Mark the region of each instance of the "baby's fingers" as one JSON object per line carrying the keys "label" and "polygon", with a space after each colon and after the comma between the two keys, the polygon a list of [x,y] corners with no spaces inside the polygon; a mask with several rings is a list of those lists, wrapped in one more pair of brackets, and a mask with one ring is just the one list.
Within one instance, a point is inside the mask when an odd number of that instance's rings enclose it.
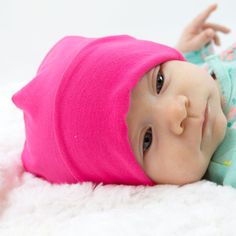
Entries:
{"label": "baby's fingers", "polygon": [[202,26],[207,19],[211,14],[212,12],[216,10],[217,6],[217,4],[213,4],[209,6],[206,10],[201,13],[196,17],[195,17],[190,25],[192,26],[190,27],[197,28],[202,27]]}
{"label": "baby's fingers", "polygon": [[229,33],[230,31],[231,30],[227,27],[219,24],[211,23],[205,23],[202,28],[204,29],[209,28],[213,29],[214,31],[218,31],[224,33]]}
{"label": "baby's fingers", "polygon": [[194,46],[197,50],[204,46],[207,43],[213,39],[215,39],[215,35],[216,35],[214,30],[210,29],[207,29],[203,31],[194,38],[192,44],[193,42]]}
{"label": "baby's fingers", "polygon": [[221,44],[219,36],[216,34],[215,35],[213,38],[213,42],[214,40],[215,45],[220,46]]}

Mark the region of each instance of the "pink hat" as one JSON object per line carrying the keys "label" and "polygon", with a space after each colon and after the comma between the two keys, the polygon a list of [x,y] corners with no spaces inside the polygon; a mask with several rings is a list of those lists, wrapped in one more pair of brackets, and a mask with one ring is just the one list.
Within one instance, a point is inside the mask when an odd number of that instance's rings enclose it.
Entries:
{"label": "pink hat", "polygon": [[26,170],[53,183],[72,183],[88,181],[107,184],[153,185],[154,183],[144,172],[137,162],[128,139],[128,130],[126,122],[126,116],[129,109],[131,90],[145,73],[158,64],[171,60],[184,60],[181,54],[174,49],[154,42],[139,40],[129,36],[123,35],[98,38],[88,38],[76,36],[68,36],[59,41],[49,52],[40,66],[34,79],[14,95],[12,99],[16,106],[23,110],[24,115],[26,138],[22,155],[23,164]]}

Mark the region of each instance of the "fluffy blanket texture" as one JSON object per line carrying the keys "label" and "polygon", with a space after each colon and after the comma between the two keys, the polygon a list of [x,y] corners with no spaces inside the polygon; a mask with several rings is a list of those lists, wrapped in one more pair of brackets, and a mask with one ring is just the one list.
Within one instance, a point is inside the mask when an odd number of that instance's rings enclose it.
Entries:
{"label": "fluffy blanket texture", "polygon": [[0,88],[0,165],[0,236],[41,235],[81,235],[85,236],[90,235],[123,235],[134,236],[143,235],[208,235],[235,235],[236,211],[236,189],[229,187],[223,187],[204,180],[196,183],[183,186],[163,186],[146,187],[140,186],[136,187],[130,186],[100,185],[96,187],[91,183],[68,185],[52,185],[25,172],[21,166],[20,155],[24,140],[23,114],[11,103],[11,95],[26,83],[10,83]]}

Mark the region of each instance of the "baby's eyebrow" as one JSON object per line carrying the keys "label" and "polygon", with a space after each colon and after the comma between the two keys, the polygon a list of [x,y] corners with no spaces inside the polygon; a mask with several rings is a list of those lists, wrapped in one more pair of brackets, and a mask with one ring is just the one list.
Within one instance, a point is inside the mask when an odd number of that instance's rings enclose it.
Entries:
{"label": "baby's eyebrow", "polygon": [[[142,131],[145,127],[146,126],[140,125],[143,123],[139,121],[141,120],[135,122],[138,122],[137,128],[134,129],[133,134],[130,138],[130,141],[132,144],[133,149],[137,156],[135,157],[141,160],[143,159],[143,155],[142,148],[144,135]],[[156,73],[156,68],[160,65],[156,65],[147,72],[144,74],[144,78],[142,79],[145,79],[147,84],[147,88],[149,92],[155,95],[155,91],[154,93],[152,82],[153,82],[153,74]]]}
{"label": "baby's eyebrow", "polygon": [[154,73],[156,72],[156,70],[159,65],[158,65],[154,67],[147,73],[147,77],[148,87],[150,91],[154,96],[155,94],[155,93],[153,89],[153,85],[152,85]]}
{"label": "baby's eyebrow", "polygon": [[141,134],[138,130],[138,132],[136,132],[134,144],[136,151],[136,152],[138,156],[136,156],[136,158],[141,160],[143,157],[142,148],[141,144],[142,146],[142,139],[140,142],[141,137],[138,137],[142,135]]}
{"label": "baby's eyebrow", "polygon": [[135,127],[131,135],[130,140],[131,145],[137,159],[142,160],[143,156],[142,149],[142,144],[143,140],[142,140],[143,138],[142,131],[144,127],[139,126],[140,122],[138,122],[138,127]]}

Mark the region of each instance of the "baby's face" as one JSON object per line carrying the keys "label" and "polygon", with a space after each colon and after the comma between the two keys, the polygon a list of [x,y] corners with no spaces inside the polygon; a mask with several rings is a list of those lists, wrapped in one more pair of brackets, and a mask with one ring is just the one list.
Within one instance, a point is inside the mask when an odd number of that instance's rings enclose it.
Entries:
{"label": "baby's face", "polygon": [[224,138],[227,120],[222,110],[221,99],[221,95],[217,81],[212,78],[205,70],[187,62],[179,61],[169,61],[152,69],[144,75],[132,91],[130,107],[127,117],[127,122],[131,146],[138,162],[146,173],[154,182],[162,184],[185,184],[200,180],[203,176],[208,166],[210,160],[217,147]]}

